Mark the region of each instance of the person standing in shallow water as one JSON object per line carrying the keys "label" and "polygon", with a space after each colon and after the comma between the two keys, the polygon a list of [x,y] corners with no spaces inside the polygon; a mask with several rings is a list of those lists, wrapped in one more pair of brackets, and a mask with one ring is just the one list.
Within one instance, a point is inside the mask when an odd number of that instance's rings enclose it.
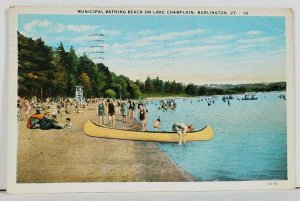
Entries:
{"label": "person standing in shallow water", "polygon": [[153,127],[155,128],[153,129],[159,129],[160,127],[160,117],[158,117],[158,118],[154,123]]}
{"label": "person standing in shallow water", "polygon": [[100,125],[104,125],[105,119],[105,105],[103,100],[100,100],[97,106],[97,115],[99,118],[99,123]]}
{"label": "person standing in shallow water", "polygon": [[188,127],[185,123],[179,122],[181,123],[177,123],[173,124],[172,129],[173,131],[178,133],[179,135],[179,145],[182,145],[182,139],[184,142],[185,145],[186,143],[186,132],[190,132],[194,130],[194,129],[193,125],[189,125]]}

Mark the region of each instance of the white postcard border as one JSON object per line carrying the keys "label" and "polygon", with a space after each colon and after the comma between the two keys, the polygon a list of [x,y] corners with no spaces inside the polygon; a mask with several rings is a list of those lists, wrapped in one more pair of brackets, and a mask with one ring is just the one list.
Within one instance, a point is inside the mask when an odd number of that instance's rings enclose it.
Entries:
{"label": "white postcard border", "polygon": [[17,110],[15,103],[17,99],[17,68],[18,64],[17,53],[17,30],[18,14],[72,14],[77,15],[79,9],[93,10],[98,9],[121,9],[116,7],[112,8],[80,7],[13,7],[9,13],[9,32],[8,36],[9,42],[9,72],[8,101],[8,122],[11,122],[8,126],[8,138],[7,193],[51,193],[74,192],[142,192],[149,191],[153,192],[172,191],[198,191],[221,190],[240,190],[273,189],[291,189],[295,188],[295,153],[295,144],[296,140],[295,133],[295,75],[294,63],[293,34],[292,9],[252,9],[244,8],[240,9],[236,8],[121,8],[128,10],[201,10],[211,11],[222,10],[230,12],[235,11],[235,16],[244,16],[245,12],[248,12],[248,16],[286,16],[286,55],[287,67],[286,71],[287,83],[287,130],[288,136],[287,140],[288,154],[288,180],[284,181],[280,180],[257,181],[201,182],[131,182],[122,183],[120,182],[79,183],[52,183],[30,184],[24,184],[16,183],[17,174],[17,141],[18,137],[17,130],[17,120],[16,116]]}

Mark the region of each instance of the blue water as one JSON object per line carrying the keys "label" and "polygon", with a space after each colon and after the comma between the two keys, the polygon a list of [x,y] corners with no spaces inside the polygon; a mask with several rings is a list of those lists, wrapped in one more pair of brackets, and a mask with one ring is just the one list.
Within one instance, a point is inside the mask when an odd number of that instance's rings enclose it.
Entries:
{"label": "blue water", "polygon": [[207,125],[213,128],[214,133],[214,137],[212,141],[190,142],[185,145],[180,146],[176,143],[159,143],[160,148],[180,167],[190,174],[198,181],[220,181],[265,180],[283,180],[287,179],[287,134],[286,101],[277,97],[284,92],[273,92],[269,93],[260,93],[256,94],[257,100],[230,100],[230,104],[222,102],[222,96],[214,96],[215,103],[209,107],[204,97],[185,99],[176,99],[177,107],[175,110],[162,111],[157,109],[160,101],[148,102],[147,107],[149,111],[148,130],[153,130],[153,123],[159,115],[162,123],[160,130],[165,131],[170,131],[174,122],[184,122],[188,124],[193,124],[197,130],[202,128]]}

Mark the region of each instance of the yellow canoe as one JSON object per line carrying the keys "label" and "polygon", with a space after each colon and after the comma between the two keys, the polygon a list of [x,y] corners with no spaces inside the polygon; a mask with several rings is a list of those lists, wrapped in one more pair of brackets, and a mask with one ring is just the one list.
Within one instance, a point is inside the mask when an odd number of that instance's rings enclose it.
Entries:
{"label": "yellow canoe", "polygon": [[[178,142],[179,140],[179,136],[177,133],[171,132],[166,132],[146,131],[124,130],[118,129],[114,129],[107,127],[98,125],[89,120],[85,122],[84,127],[84,131],[88,136],[95,137],[114,139],[130,140],[141,141],[166,142]],[[186,137],[186,141],[198,141],[211,140],[213,136],[213,130],[209,127],[207,126],[202,129],[198,131],[189,132]]]}

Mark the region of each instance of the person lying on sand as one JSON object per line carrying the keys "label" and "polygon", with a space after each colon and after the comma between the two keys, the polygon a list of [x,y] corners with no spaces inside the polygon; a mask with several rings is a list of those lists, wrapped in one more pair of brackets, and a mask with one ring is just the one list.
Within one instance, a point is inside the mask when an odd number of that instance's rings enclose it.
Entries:
{"label": "person lying on sand", "polygon": [[39,128],[43,130],[56,129],[62,129],[63,127],[62,125],[58,123],[55,119],[51,119],[47,117],[47,114],[40,114],[40,111],[37,111],[37,113],[30,116],[27,121],[27,128],[31,129],[35,129]]}
{"label": "person lying on sand", "polygon": [[61,129],[64,127],[54,119],[49,119],[46,115],[41,121],[40,119],[40,123],[39,128],[43,130],[56,129]]}
{"label": "person lying on sand", "polygon": [[177,123],[173,124],[172,129],[173,131],[178,133],[179,135],[179,145],[183,144],[182,143],[182,137],[185,145],[186,143],[186,132],[190,132],[194,130],[194,129],[193,125],[189,125],[188,127],[185,123],[179,122],[181,123]]}

